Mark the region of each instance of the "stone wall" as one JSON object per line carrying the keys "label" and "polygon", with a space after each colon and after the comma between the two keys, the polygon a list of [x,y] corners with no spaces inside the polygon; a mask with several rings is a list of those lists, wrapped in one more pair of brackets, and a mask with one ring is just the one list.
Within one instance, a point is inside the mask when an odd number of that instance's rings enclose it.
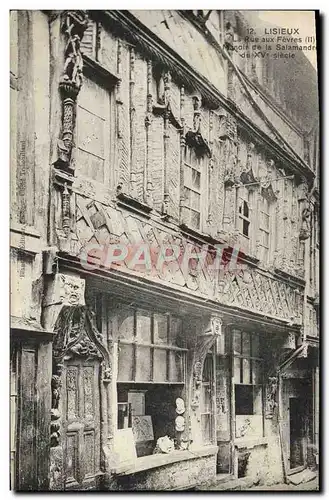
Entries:
{"label": "stone wall", "polygon": [[110,485],[110,490],[131,490],[135,491],[148,490],[164,490],[187,489],[199,484],[205,483],[214,478],[216,471],[216,455],[213,455],[204,457],[187,460],[137,473],[119,478]]}

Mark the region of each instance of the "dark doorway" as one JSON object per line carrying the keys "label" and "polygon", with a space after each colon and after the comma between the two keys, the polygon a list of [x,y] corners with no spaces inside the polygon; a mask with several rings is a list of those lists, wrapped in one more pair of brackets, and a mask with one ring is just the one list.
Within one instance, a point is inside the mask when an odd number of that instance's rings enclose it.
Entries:
{"label": "dark doorway", "polygon": [[303,398],[289,398],[289,411],[290,433],[290,469],[294,469],[305,465],[305,413],[306,403]]}

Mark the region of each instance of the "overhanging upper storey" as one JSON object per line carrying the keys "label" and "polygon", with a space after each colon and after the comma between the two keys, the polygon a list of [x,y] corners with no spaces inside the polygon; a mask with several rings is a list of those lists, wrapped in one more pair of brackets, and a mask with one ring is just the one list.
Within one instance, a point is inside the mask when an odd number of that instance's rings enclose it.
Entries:
{"label": "overhanging upper storey", "polygon": [[[201,36],[204,50],[200,52],[199,43],[195,42],[196,52],[189,55],[177,50],[173,48],[171,40],[178,41],[184,46],[182,39],[183,25],[180,29],[176,23],[174,32],[171,23],[174,21],[170,18],[159,19],[156,27],[149,25],[140,12],[138,20],[135,14],[128,11],[110,11],[103,13],[96,11],[91,11],[90,16],[97,17],[101,16],[103,23],[108,24],[114,34],[125,39],[132,44],[143,54],[154,61],[160,63],[170,71],[174,80],[191,92],[198,91],[201,95],[203,102],[211,109],[223,108],[230,114],[235,116],[241,126],[253,136],[255,141],[261,141],[273,157],[284,164],[293,173],[307,180],[310,186],[313,182],[314,174],[307,164],[294,150],[273,126],[269,130],[263,121],[266,114],[263,110],[255,108],[251,116],[232,99],[228,99],[226,94],[227,84],[227,67],[229,56],[224,50],[221,54],[215,39],[212,44]],[[210,70],[218,67],[220,75],[215,82]],[[204,52],[213,54],[204,60]],[[190,39],[188,45],[193,46],[190,26]],[[188,27],[189,23],[185,21],[184,29]],[[194,62],[192,67],[192,54]],[[213,74],[219,72],[213,70]]]}

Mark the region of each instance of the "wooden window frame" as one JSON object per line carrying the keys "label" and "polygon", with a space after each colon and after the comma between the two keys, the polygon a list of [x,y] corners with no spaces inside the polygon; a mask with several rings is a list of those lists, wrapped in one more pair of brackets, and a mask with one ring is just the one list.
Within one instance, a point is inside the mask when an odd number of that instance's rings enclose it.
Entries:
{"label": "wooden window frame", "polygon": [[[133,380],[119,380],[119,372],[117,383],[124,384],[157,384],[161,385],[165,384],[172,385],[185,385],[186,381],[186,353],[188,349],[170,344],[171,318],[182,320],[178,317],[166,313],[167,319],[167,344],[159,344],[154,341],[154,316],[161,313],[148,311],[150,315],[151,321],[151,342],[141,342],[137,336],[137,316],[139,311],[146,311],[141,308],[136,308],[133,311],[134,322],[133,335],[133,340],[119,339],[118,341],[118,345],[129,345],[133,346],[133,365],[132,369],[133,373]],[[137,356],[137,351],[139,347],[143,347],[150,348],[150,380],[136,380]],[[179,353],[183,356],[182,365],[182,381],[173,381],[169,380],[170,376],[170,352]],[[155,362],[155,349],[164,351],[167,353],[166,358],[166,380],[164,381],[155,380]]]}
{"label": "wooden window frame", "polygon": [[[196,194],[199,196],[199,210],[191,207],[191,204],[187,205],[185,200],[185,213],[189,214],[187,223],[188,227],[197,231],[202,231],[203,226],[204,222],[203,207],[204,199],[204,193],[206,192],[205,185],[206,177],[203,171],[204,167],[204,156],[198,156],[198,165],[193,164],[191,161],[191,153],[194,151],[195,152],[191,146],[186,145],[184,153],[184,194],[186,189],[187,190]],[[191,169],[193,175],[193,171],[194,171],[200,174],[200,188],[198,189],[186,183],[186,167],[187,168]],[[199,214],[199,223],[198,227],[194,226],[191,221],[192,214],[193,212]],[[187,155],[189,151],[189,161],[187,161]]]}
{"label": "wooden window frame", "polygon": [[[212,351],[210,351],[207,356],[204,362],[202,381],[202,386],[200,406],[200,412],[202,432],[202,438],[204,445],[208,445],[213,443],[214,437],[214,407],[213,403],[214,381],[214,355]],[[210,393],[210,403],[209,407],[206,412],[203,397],[203,390],[206,388]],[[209,430],[210,432],[208,440],[205,440],[205,434],[203,426],[202,417],[208,417]],[[205,371],[207,367],[207,363],[209,363],[209,380],[204,380],[205,375]]]}
{"label": "wooden window frame", "polygon": [[[263,261],[268,262],[270,254],[271,244],[271,223],[272,225],[271,203],[265,196],[261,196],[261,200],[259,212],[259,223],[260,241],[260,245],[264,250]],[[268,227],[263,227],[262,220],[262,215],[265,215],[268,219]],[[268,245],[265,244],[264,239],[264,234],[267,234],[268,240]],[[266,201],[268,205],[268,211],[265,211],[264,202]]]}
{"label": "wooden window frame", "polygon": [[[247,239],[248,241],[252,240],[253,221],[253,217],[252,200],[249,199],[250,195],[254,194],[247,187],[243,186],[238,186],[236,192],[237,205],[236,208],[236,226],[238,230],[242,237]],[[243,203],[246,203],[248,207],[249,213],[248,217],[243,214],[239,212],[240,204],[240,199]],[[243,221],[249,222],[248,231],[248,235],[243,234]],[[243,191],[241,196],[241,190]],[[240,220],[242,221],[240,224]],[[241,228],[240,226],[241,223]]]}
{"label": "wooden window frame", "polygon": [[[236,354],[234,351],[234,340],[232,344],[233,370],[234,386],[241,385],[247,385],[252,387],[253,401],[253,412],[249,415],[257,415],[254,410],[254,400],[255,388],[261,387],[262,391],[261,400],[262,398],[261,409],[261,414],[263,422],[264,420],[264,406],[263,402],[264,398],[264,385],[263,380],[264,374],[263,357],[253,355],[252,340],[254,335],[258,337],[258,344],[260,348],[260,335],[256,332],[245,331],[236,329],[232,332],[234,337],[235,333],[239,332],[241,337],[240,350],[241,354]],[[243,380],[243,360],[248,359],[250,363],[249,372],[249,382]],[[253,383],[253,371],[255,362],[260,365],[260,383]],[[240,379],[238,382],[235,378],[235,365],[234,360],[239,358],[240,362]],[[249,339],[250,350],[250,354],[243,352],[244,335],[248,335]],[[234,405],[236,408],[236,404],[234,400]],[[237,415],[235,410],[235,416]],[[236,390],[233,391],[236,393]]]}
{"label": "wooden window frame", "polygon": [[[87,55],[83,54],[83,75],[94,84],[107,94],[108,98],[108,117],[105,135],[104,136],[104,144],[108,146],[108,150],[104,160],[104,181],[97,180],[79,171],[78,165],[76,169],[76,177],[83,179],[103,188],[101,189],[114,187],[116,181],[115,162],[115,141],[117,124],[115,118],[115,89],[118,79],[118,77],[110,72],[95,59]],[[80,106],[80,100],[78,95],[77,101],[76,118],[75,134],[76,156],[79,149],[83,150],[83,148],[79,148],[78,138],[79,118],[79,107],[85,110],[84,106]],[[92,109],[87,109],[89,113],[97,115]],[[93,153],[89,153],[94,156],[98,156]],[[81,91],[83,92],[83,83]]]}

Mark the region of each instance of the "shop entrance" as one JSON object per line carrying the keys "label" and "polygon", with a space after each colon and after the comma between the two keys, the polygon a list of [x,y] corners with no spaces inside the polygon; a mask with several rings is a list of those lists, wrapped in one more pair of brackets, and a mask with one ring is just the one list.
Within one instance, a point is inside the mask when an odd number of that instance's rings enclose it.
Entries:
{"label": "shop entrance", "polygon": [[310,380],[307,378],[292,378],[296,372],[291,368],[284,376],[282,380],[282,419],[281,423],[283,448],[287,473],[292,474],[306,467],[307,461],[307,441],[310,430],[310,426],[312,406]]}
{"label": "shop entrance", "polygon": [[304,466],[306,462],[306,439],[305,412],[306,402],[304,398],[291,397],[289,400],[289,413],[290,435],[290,469],[295,469]]}

